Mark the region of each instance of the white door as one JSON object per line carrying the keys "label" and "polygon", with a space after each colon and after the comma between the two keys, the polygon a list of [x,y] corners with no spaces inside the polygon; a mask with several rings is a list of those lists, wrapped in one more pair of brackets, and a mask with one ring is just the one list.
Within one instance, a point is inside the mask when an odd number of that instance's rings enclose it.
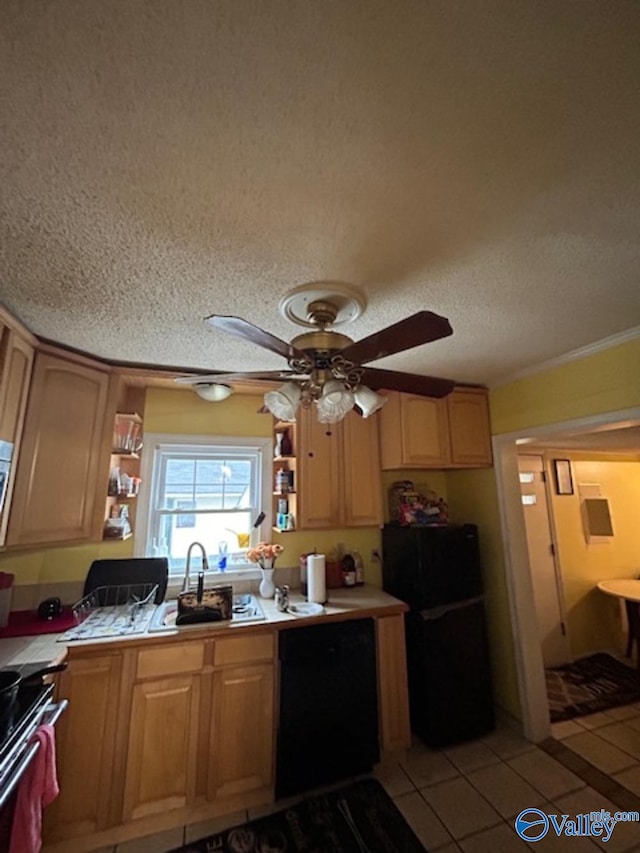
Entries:
{"label": "white door", "polygon": [[561,665],[571,660],[564,613],[564,601],[561,579],[554,552],[544,476],[544,465],[542,457],[537,455],[518,455],[521,493],[537,619],[544,665],[548,667]]}

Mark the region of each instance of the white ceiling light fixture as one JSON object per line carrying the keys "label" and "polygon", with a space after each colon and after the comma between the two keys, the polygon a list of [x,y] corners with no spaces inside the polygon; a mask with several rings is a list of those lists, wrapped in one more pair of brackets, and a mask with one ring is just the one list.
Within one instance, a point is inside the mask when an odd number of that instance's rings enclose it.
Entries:
{"label": "white ceiling light fixture", "polygon": [[354,392],[354,396],[355,402],[362,412],[362,416],[366,418],[378,411],[384,404],[388,402],[388,397],[381,396],[371,389],[364,385],[360,385]]}
{"label": "white ceiling light fixture", "polygon": [[224,384],[205,382],[199,382],[192,386],[196,394],[201,398],[209,402],[219,402],[225,400],[234,393],[231,386]]}
{"label": "white ceiling light fixture", "polygon": [[322,423],[335,423],[343,419],[354,406],[354,395],[350,388],[346,386],[341,382],[337,380],[329,380],[324,384],[320,398],[316,401],[318,420]]}
{"label": "white ceiling light fixture", "polygon": [[264,396],[264,404],[275,417],[285,421],[294,421],[297,408],[301,400],[302,393],[301,388],[294,383],[286,383],[276,390],[267,392]]}

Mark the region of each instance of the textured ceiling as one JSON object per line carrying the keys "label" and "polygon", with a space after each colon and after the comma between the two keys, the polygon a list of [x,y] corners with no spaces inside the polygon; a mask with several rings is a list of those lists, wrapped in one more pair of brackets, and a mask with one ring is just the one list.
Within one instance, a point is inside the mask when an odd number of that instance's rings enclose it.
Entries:
{"label": "textured ceiling", "polygon": [[375,366],[486,383],[640,325],[640,6],[636,0],[503,0],[102,0],[2,0],[1,12],[0,300],[35,333],[100,356],[125,361],[236,371],[285,367],[281,358],[202,324],[208,313],[237,314],[287,340],[301,330],[278,315],[277,304],[289,288],[315,280],[347,281],[365,291],[369,306],[345,332],[357,340],[418,310],[429,309],[450,318],[454,336],[377,362]]}

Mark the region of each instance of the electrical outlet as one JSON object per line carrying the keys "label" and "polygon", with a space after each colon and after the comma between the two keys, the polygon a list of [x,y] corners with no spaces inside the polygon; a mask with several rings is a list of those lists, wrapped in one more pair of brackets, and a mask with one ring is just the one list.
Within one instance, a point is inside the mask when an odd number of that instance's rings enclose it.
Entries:
{"label": "electrical outlet", "polygon": [[371,554],[371,560],[381,562],[381,558],[380,553],[377,549],[372,549]]}

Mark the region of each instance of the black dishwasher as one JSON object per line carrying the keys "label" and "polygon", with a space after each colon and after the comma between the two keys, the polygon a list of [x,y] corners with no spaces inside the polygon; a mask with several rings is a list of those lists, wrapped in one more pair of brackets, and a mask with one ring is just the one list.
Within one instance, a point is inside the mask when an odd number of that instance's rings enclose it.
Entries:
{"label": "black dishwasher", "polygon": [[277,744],[276,797],[280,798],[370,771],[379,758],[375,629],[373,619],[362,619],[284,630],[280,631],[279,648],[280,672],[280,711]]}

